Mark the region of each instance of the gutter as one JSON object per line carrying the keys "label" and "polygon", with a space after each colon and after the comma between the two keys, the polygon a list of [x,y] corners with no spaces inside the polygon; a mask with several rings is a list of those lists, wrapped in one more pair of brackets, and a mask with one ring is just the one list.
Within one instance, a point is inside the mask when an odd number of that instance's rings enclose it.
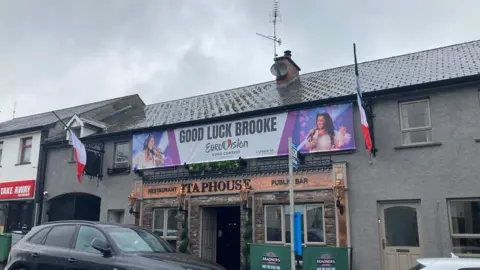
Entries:
{"label": "gutter", "polygon": [[41,224],[42,215],[43,209],[44,196],[43,196],[45,181],[46,170],[47,158],[47,153],[44,146],[43,142],[48,136],[49,130],[43,130],[41,134],[41,138],[39,158],[36,180],[35,203],[34,220],[34,226]]}
{"label": "gutter", "polygon": [[9,132],[0,133],[0,137],[3,137],[15,135],[24,133],[28,133],[36,131],[41,131],[47,128],[49,128],[45,125],[41,125],[43,126],[39,126],[31,127],[17,130],[7,131]]}

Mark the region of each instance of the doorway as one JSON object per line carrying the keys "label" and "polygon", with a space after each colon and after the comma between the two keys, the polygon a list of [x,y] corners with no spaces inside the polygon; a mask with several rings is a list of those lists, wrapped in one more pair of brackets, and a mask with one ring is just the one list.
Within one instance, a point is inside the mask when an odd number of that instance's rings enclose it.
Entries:
{"label": "doorway", "polygon": [[216,262],[224,267],[228,270],[239,270],[240,268],[241,237],[240,232],[240,209],[237,205],[232,207],[206,207],[202,208],[202,226],[201,230],[202,234],[202,242],[201,257]]}
{"label": "doorway", "polygon": [[419,203],[411,202],[404,202],[402,203],[386,203],[379,204],[378,210],[379,220],[379,225],[382,256],[382,265],[384,270],[408,270],[416,264],[416,259],[422,256],[421,242],[419,232],[420,223],[418,217]]}
{"label": "doorway", "polygon": [[101,198],[94,195],[83,193],[67,193],[53,198],[48,201],[49,205],[49,209],[47,212],[48,217],[48,221],[76,220],[99,221],[100,217],[100,212]]}

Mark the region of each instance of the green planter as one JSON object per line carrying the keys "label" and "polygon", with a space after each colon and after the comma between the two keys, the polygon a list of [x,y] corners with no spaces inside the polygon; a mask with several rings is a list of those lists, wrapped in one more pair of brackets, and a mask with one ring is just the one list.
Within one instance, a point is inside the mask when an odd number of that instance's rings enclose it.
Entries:
{"label": "green planter", "polygon": [[334,270],[349,270],[349,257],[348,248],[330,247],[303,247],[303,269],[311,269]]}
{"label": "green planter", "polygon": [[291,270],[291,253],[290,248],[282,245],[251,244],[250,245],[250,270]]}
{"label": "green planter", "polygon": [[0,234],[0,262],[6,262],[8,258],[11,247],[11,243],[12,239],[11,234],[7,234],[4,233]]}

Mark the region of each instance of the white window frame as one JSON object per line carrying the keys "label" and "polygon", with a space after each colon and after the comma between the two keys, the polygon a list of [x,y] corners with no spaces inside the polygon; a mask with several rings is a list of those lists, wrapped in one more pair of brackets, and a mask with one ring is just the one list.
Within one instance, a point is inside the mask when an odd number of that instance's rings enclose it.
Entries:
{"label": "white window frame", "polygon": [[3,154],[4,144],[4,142],[2,141],[0,141],[0,166],[1,168]]}
{"label": "white window frame", "polygon": [[[178,209],[170,207],[168,208],[153,208],[152,223],[152,232],[159,231],[163,231],[163,233],[161,237],[166,240],[178,240],[176,235],[174,236],[168,236],[168,214],[170,211],[171,210],[177,210],[177,214],[178,213]],[[155,229],[155,218],[157,211],[158,210],[164,211],[163,212],[164,217],[163,224],[163,229]],[[179,229],[177,228],[176,228],[177,230]]]}
{"label": "white window frame", "polygon": [[[323,203],[307,203],[303,204],[295,204],[295,206],[300,205],[303,207],[303,235],[304,239],[303,244],[306,245],[326,245],[326,241],[325,218],[325,207]],[[285,230],[286,232],[285,223],[285,207],[290,205],[282,204],[270,204],[264,206],[264,235],[265,243],[274,244],[279,244],[290,245],[290,243],[286,243]],[[323,216],[322,219],[323,232],[323,236],[324,242],[308,242],[308,234],[307,227],[308,229],[307,217],[307,213],[306,206],[314,206],[321,207]],[[268,241],[267,236],[267,207],[280,207],[281,211],[281,229],[282,241]]]}
{"label": "white window frame", "polygon": [[[480,234],[465,234],[453,233],[453,228],[451,210],[451,202],[467,202],[480,201],[480,198],[466,198],[464,199],[448,199],[447,202],[448,220],[449,226],[450,244],[453,246],[452,240],[456,238],[480,238]],[[459,253],[456,253],[456,255],[461,255],[465,257],[480,257],[480,254]]]}
{"label": "white window frame", "polygon": [[[130,163],[128,156],[131,155],[131,146],[129,141],[116,141],[118,142],[114,142],[114,154],[113,167],[116,168],[124,168],[129,167],[129,161]],[[127,145],[129,149],[129,153],[127,153],[127,162],[125,163],[117,163],[116,154],[117,156],[117,145],[122,145],[120,144],[125,144]],[[118,166],[118,164],[124,164],[127,166]]]}
{"label": "white window frame", "polygon": [[[401,141],[402,145],[411,145],[427,143],[433,141],[433,136],[431,118],[431,110],[430,103],[429,99],[420,99],[418,100],[399,102],[399,115],[401,134]],[[422,103],[426,102],[427,103],[428,115],[428,126],[409,128],[404,128],[403,117],[403,112],[402,108],[404,105],[408,105],[418,103]],[[406,133],[418,131],[423,131],[426,130],[430,130],[430,140],[428,141],[413,143],[404,143],[403,136],[404,133]]]}

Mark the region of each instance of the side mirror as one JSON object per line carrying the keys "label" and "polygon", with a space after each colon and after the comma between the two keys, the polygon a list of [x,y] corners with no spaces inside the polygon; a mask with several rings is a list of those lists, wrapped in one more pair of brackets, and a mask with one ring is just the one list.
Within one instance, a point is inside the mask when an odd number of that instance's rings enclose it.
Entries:
{"label": "side mirror", "polygon": [[111,254],[111,250],[108,245],[105,241],[97,238],[94,238],[91,244],[91,247],[99,251],[105,256],[107,256]]}

